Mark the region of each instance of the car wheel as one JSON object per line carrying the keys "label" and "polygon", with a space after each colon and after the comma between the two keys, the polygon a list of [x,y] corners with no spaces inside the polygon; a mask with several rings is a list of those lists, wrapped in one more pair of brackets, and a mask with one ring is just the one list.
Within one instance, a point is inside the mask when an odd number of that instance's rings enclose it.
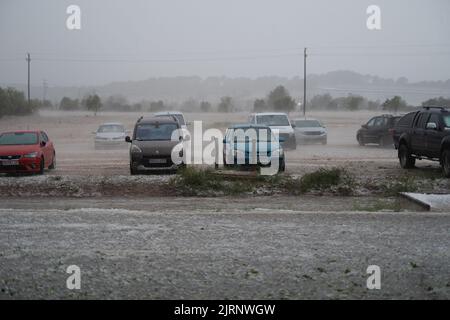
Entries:
{"label": "car wheel", "polygon": [[327,139],[325,139],[322,141],[322,145],[326,145],[327,143]]}
{"label": "car wheel", "polygon": [[450,178],[450,151],[446,150],[442,153],[441,160],[442,158],[442,169],[445,177]]}
{"label": "car wheel", "polygon": [[42,157],[40,162],[40,166],[38,174],[42,175],[44,174],[45,164],[44,158]]}
{"label": "car wheel", "polygon": [[133,175],[137,175],[139,174],[139,170],[135,168],[131,165],[130,166],[130,174]]}
{"label": "car wheel", "polygon": [[398,155],[401,167],[405,169],[413,168],[415,165],[415,161],[416,159],[412,157],[411,153],[409,149],[406,144],[401,144],[399,148]]}
{"label": "car wheel", "polygon": [[53,158],[51,165],[49,167],[50,170],[52,170],[56,169],[56,156],[54,153]]}
{"label": "car wheel", "polygon": [[365,144],[363,137],[360,135],[358,135],[357,138],[358,142],[360,146],[364,146]]}

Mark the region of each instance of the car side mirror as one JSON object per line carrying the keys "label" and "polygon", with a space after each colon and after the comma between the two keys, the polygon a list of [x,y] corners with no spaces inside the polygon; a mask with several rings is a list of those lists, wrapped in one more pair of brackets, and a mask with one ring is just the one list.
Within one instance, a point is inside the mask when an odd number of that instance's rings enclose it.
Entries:
{"label": "car side mirror", "polygon": [[97,134],[97,132],[95,131],[90,132],[93,134]]}
{"label": "car side mirror", "polygon": [[368,129],[368,125],[367,124],[363,124],[361,127],[365,129]]}
{"label": "car side mirror", "polygon": [[224,138],[223,141],[224,145],[226,142],[226,138]]}
{"label": "car side mirror", "polygon": [[125,139],[126,142],[131,143],[132,141],[130,137],[131,136],[126,136]]}
{"label": "car side mirror", "polygon": [[296,128],[296,125],[294,124],[290,125],[293,127],[291,128]]}
{"label": "car side mirror", "polygon": [[41,147],[45,147],[46,146],[46,142],[45,141],[41,141],[40,144]]}
{"label": "car side mirror", "polygon": [[433,130],[437,130],[437,124],[433,122],[429,122],[428,124],[427,122],[426,129]]}
{"label": "car side mirror", "polygon": [[281,143],[285,142],[285,138],[284,137],[280,137],[278,138],[280,143]]}

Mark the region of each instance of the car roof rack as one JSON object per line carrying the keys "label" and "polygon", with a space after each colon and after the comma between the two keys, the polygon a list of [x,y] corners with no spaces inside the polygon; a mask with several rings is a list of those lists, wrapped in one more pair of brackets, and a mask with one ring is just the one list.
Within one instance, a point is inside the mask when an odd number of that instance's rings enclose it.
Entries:
{"label": "car roof rack", "polygon": [[440,106],[423,106],[423,108],[428,110],[433,109],[447,110],[446,109],[446,107]]}

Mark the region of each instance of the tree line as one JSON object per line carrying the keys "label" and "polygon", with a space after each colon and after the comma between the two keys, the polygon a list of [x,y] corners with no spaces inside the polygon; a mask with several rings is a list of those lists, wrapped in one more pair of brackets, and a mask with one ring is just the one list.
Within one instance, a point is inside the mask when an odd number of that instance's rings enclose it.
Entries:
{"label": "tree line", "polygon": [[[193,99],[188,100],[180,106],[174,106],[161,100],[153,101],[143,101],[135,103],[129,103],[125,97],[118,95],[108,97],[104,100],[96,94],[90,94],[81,99],[62,98],[59,104],[55,106],[48,100],[44,101],[37,99],[32,99],[29,104],[24,93],[13,88],[0,88],[0,117],[8,115],[28,115],[41,108],[55,108],[66,111],[83,110],[88,110],[96,113],[101,110],[106,111],[138,111],[156,112],[178,108],[183,111],[218,112],[226,113],[233,112],[238,110],[234,99],[229,96],[224,96],[215,104],[208,101],[197,101]],[[394,113],[418,108],[408,104],[402,97],[397,96],[387,99],[383,102],[370,100],[360,95],[349,95],[345,97],[333,97],[329,94],[314,95],[307,103],[307,110],[346,110],[350,111],[365,110],[382,110]],[[291,112],[300,107],[285,87],[280,85],[272,90],[263,98],[258,98],[253,101],[253,111],[258,112],[272,111],[283,112]],[[450,98],[438,97],[422,101],[422,106],[443,106],[450,107]]]}

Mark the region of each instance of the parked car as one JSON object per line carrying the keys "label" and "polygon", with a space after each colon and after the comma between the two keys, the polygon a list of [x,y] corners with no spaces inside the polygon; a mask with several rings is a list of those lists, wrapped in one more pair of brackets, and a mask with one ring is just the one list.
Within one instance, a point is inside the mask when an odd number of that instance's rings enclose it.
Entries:
{"label": "parked car", "polygon": [[358,130],[356,137],[359,145],[363,146],[366,144],[372,143],[379,144],[380,146],[393,145],[392,134],[392,130],[397,122],[402,116],[384,115],[380,115],[372,118]]}
{"label": "parked car", "polygon": [[[182,139],[181,127],[178,121],[172,117],[168,116],[164,117],[153,117],[148,119],[140,118],[137,122],[134,129],[132,137],[126,136],[125,141],[131,143],[130,152],[130,173],[133,175],[148,171],[174,171],[184,164],[177,164],[172,161],[172,150]],[[180,139],[173,139],[172,133],[176,130],[178,131],[177,135]],[[183,150],[180,150],[180,156],[182,157]]]}
{"label": "parked car", "polygon": [[125,137],[127,132],[123,124],[119,123],[105,123],[100,125],[97,131],[93,132],[95,135],[94,141],[95,149],[102,149],[107,148],[124,146],[126,145],[125,141]]}
{"label": "parked car", "polygon": [[410,168],[414,167],[416,160],[428,159],[434,161],[440,161],[445,176],[450,178],[450,110],[442,107],[425,107],[421,110],[409,113],[402,117],[398,122],[393,131],[394,144],[396,149],[398,149],[398,157],[402,168]]}
{"label": "parked car", "polygon": [[171,116],[175,117],[178,121],[182,129],[187,130],[187,124],[184,117],[183,113],[178,111],[169,111],[165,112],[158,112],[153,115],[156,117],[162,117]]}
{"label": "parked car", "polygon": [[[223,158],[225,166],[255,166],[259,167],[264,166],[269,167],[276,157],[278,161],[278,172],[285,172],[285,158],[284,151],[280,143],[282,139],[280,136],[277,141],[269,126],[246,124],[230,126],[226,131],[223,141]],[[253,143],[251,134],[245,135],[248,129],[254,129],[254,141]],[[252,153],[253,144],[255,142],[256,154]]]}
{"label": "parked car", "polygon": [[16,131],[14,132],[5,132],[0,134],[0,173],[34,173],[43,174],[45,169],[55,169],[56,165],[56,154],[54,146],[52,142],[48,137],[46,133],[42,131]]}
{"label": "parked car", "polygon": [[296,149],[296,140],[294,130],[288,117],[286,113],[254,113],[250,115],[248,122],[251,124],[267,126],[271,128],[271,130],[278,130],[279,134],[283,141],[283,145],[285,149]]}
{"label": "parked car", "polygon": [[294,127],[295,136],[297,144],[304,143],[312,143],[316,142],[324,144],[327,144],[327,130],[323,124],[319,120],[311,118],[303,118],[301,119],[296,119],[292,120]]}

